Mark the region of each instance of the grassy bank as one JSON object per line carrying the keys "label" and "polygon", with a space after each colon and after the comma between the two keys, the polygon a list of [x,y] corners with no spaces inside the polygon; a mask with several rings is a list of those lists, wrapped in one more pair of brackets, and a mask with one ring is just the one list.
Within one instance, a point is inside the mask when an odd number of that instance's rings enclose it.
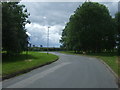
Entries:
{"label": "grassy bank", "polygon": [[52,54],[48,54],[48,56],[46,53],[32,52],[28,52],[28,56],[26,58],[26,54],[24,51],[23,53],[17,56],[3,56],[2,61],[2,74],[3,76],[11,74],[15,72],[16,72],[30,68],[44,64],[50,62],[54,61],[59,57],[57,56]]}
{"label": "grassy bank", "polygon": [[[98,58],[102,60],[111,67],[114,72],[118,75],[120,76],[120,71],[119,73],[120,67],[118,67],[118,58],[116,54],[114,53],[90,53],[92,54],[87,54],[84,56],[90,56]],[[84,55],[82,54],[76,54],[72,51],[61,51],[61,53],[69,54],[76,55]]]}

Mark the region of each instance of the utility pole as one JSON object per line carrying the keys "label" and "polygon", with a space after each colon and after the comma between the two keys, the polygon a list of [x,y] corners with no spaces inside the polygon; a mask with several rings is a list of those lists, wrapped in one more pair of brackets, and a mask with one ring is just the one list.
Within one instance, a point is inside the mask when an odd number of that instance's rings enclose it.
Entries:
{"label": "utility pole", "polygon": [[47,39],[47,54],[49,54],[49,28],[51,27],[48,27]]}

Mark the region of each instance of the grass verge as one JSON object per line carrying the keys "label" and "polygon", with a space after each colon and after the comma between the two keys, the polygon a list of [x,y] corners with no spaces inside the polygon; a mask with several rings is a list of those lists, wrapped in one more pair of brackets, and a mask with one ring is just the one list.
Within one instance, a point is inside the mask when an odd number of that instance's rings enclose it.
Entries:
{"label": "grass verge", "polygon": [[39,66],[45,64],[49,62],[52,62],[58,59],[58,56],[52,54],[48,54],[48,56],[46,53],[32,52],[28,52],[28,54],[26,58],[26,54],[24,51],[23,53],[17,56],[4,56],[3,54],[2,63],[2,75],[3,77],[14,73],[17,72],[28,69],[34,67]]}
{"label": "grass verge", "polygon": [[[111,67],[112,70],[119,76],[120,76],[120,70],[119,72],[120,69],[118,57],[115,53],[90,53],[92,54],[87,54],[84,56],[90,56],[98,58],[102,60],[110,67]],[[60,53],[68,54],[77,55],[84,55],[82,54],[76,54],[72,51],[60,51]]]}

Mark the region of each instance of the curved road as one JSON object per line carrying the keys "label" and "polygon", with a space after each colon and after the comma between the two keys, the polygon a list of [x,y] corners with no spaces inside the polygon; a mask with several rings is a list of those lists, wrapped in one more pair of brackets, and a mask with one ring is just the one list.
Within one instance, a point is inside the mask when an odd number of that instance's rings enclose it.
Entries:
{"label": "curved road", "polygon": [[39,68],[27,73],[10,79],[3,81],[3,88],[118,88],[117,84],[116,83],[114,75],[108,70],[104,64],[103,64],[98,60],[94,58],[84,57],[86,56],[68,55],[55,52],[51,52],[54,54],[58,55],[60,58],[59,60],[49,65]]}

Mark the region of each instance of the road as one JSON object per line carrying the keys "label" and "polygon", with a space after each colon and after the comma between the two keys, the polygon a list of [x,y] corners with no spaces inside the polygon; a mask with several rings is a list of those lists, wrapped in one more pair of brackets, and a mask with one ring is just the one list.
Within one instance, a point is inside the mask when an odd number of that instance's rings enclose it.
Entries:
{"label": "road", "polygon": [[82,56],[72,55],[63,54],[55,52],[52,52],[60,57],[59,60],[49,65],[33,70],[32,71],[27,73],[10,79],[3,81],[3,88],[116,88],[118,87],[116,83],[114,75],[108,70],[104,64],[103,64],[98,60],[94,58]]}

